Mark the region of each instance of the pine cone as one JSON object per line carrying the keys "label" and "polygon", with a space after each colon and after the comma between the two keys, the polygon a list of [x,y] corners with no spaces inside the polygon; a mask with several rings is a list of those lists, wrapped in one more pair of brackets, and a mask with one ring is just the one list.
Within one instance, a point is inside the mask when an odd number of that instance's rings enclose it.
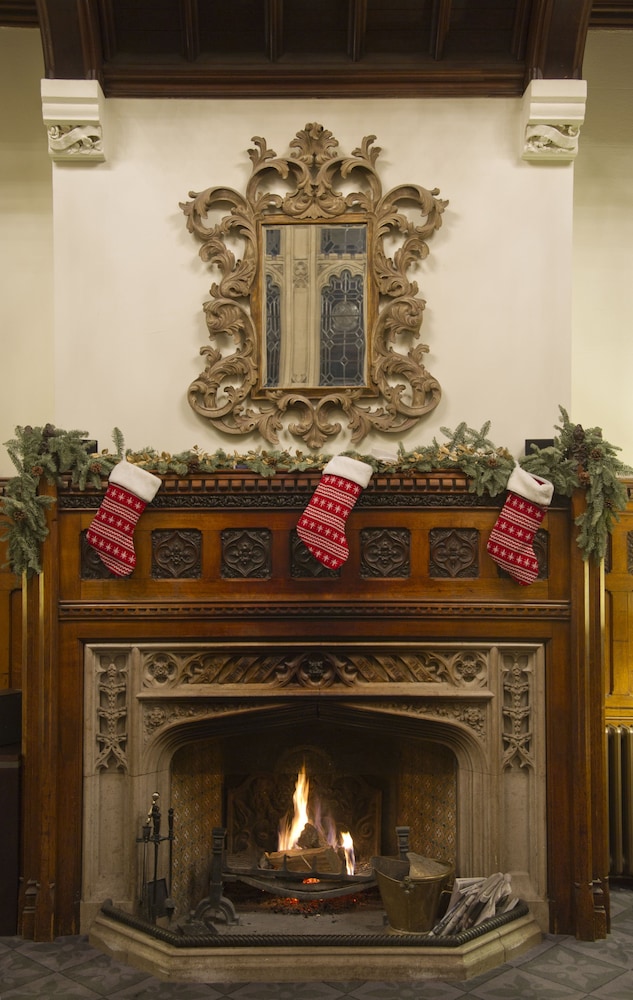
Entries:
{"label": "pine cone", "polygon": [[589,485],[591,481],[591,477],[589,473],[585,470],[578,471],[578,477],[580,484],[584,486]]}
{"label": "pine cone", "polygon": [[44,471],[43,467],[39,465],[36,465],[31,468],[31,473],[34,477],[38,478],[42,475]]}

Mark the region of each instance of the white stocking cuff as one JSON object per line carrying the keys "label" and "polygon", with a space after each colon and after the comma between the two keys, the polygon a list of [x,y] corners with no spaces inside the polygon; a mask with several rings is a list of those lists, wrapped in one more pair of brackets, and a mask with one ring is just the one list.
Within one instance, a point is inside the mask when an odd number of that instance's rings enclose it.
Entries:
{"label": "white stocking cuff", "polygon": [[549,506],[554,492],[553,484],[547,480],[534,476],[516,464],[509,478],[506,489],[540,506],[545,507]]}
{"label": "white stocking cuff", "polygon": [[161,479],[146,470],[127,461],[123,460],[114,467],[109,477],[110,482],[125,489],[146,503],[150,503],[153,499],[162,483]]}
{"label": "white stocking cuff", "polygon": [[373,472],[372,467],[366,463],[347,456],[340,455],[333,458],[327,463],[323,470],[323,473],[339,476],[357,484],[364,488],[368,484]]}

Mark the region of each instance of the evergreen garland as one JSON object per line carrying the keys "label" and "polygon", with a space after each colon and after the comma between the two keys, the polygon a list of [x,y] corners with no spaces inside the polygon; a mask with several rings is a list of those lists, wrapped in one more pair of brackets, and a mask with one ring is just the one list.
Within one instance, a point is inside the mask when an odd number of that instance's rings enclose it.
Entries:
{"label": "evergreen garland", "polygon": [[[7,481],[0,503],[0,514],[6,522],[2,537],[8,542],[8,565],[16,574],[40,572],[40,547],[47,535],[46,511],[55,500],[38,492],[41,479],[57,484],[63,475],[70,475],[72,484],[82,490],[89,486],[99,489],[115,465],[123,458],[153,473],[180,475],[246,469],[267,478],[277,473],[322,469],[331,456],[311,453],[261,450],[229,454],[222,449],[210,454],[197,448],[174,455],[147,447],[138,452],[125,449],[123,435],[117,427],[113,432],[114,451],[88,452],[85,431],[65,431],[48,424],[44,427],[16,427],[15,438],[5,444],[18,474]],[[576,521],[579,528],[578,543],[584,558],[604,556],[608,536],[627,500],[626,488],[618,477],[633,472],[616,457],[617,448],[603,440],[601,428],[586,429],[571,423],[565,409],[560,408],[562,425],[555,427],[560,433],[551,447],[534,449],[520,464],[528,471],[551,481],[557,493],[569,497],[578,486],[586,490],[586,510]],[[487,494],[492,497],[504,491],[515,461],[508,449],[497,447],[488,437],[490,422],[477,431],[462,423],[454,430],[440,428],[446,440],[406,451],[401,446],[395,459],[385,460],[350,451],[344,453],[368,463],[378,473],[405,473],[457,469],[468,477],[470,490],[478,495]]]}

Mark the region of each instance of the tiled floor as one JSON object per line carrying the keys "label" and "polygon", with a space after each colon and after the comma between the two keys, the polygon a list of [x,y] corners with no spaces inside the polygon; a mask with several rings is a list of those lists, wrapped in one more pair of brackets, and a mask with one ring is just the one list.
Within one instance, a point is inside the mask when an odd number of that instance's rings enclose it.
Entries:
{"label": "tiled floor", "polygon": [[633,1000],[633,889],[613,888],[612,893],[612,932],[606,940],[598,942],[579,942],[568,936],[546,936],[541,945],[517,959],[482,976],[460,983],[425,981],[414,983],[380,982],[338,982],[269,984],[239,983],[206,985],[164,983],[144,973],[116,962],[91,947],[83,937],[61,938],[50,944],[37,944],[17,938],[0,938],[0,1000],[95,998],[117,998],[131,1000],[210,1000],[227,996],[235,1000],[338,1000],[343,997],[367,1000],[453,1000],[463,997],[496,1000],[576,1000],[589,997],[605,1000]]}

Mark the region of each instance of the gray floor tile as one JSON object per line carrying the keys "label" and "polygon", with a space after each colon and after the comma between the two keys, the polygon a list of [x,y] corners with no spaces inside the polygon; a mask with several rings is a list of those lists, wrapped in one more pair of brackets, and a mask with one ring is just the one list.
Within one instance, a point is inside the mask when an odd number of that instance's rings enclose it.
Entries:
{"label": "gray floor tile", "polygon": [[580,942],[569,936],[546,935],[540,944],[527,953],[477,978],[457,983],[431,981],[405,982],[229,983],[198,984],[186,983],[165,983],[148,974],[121,964],[91,947],[84,936],[62,937],[51,943],[40,944],[13,937],[0,938],[0,1000],[103,1000],[220,1000],[345,1000],[469,1000],[588,1000],[633,1000],[633,890],[617,887],[612,892],[612,932],[605,941]]}
{"label": "gray floor tile", "polygon": [[622,973],[620,969],[599,959],[597,952],[590,956],[580,950],[574,950],[567,945],[549,951],[546,955],[526,964],[521,967],[522,972],[532,973],[545,980],[569,987],[584,995],[602,987]]}
{"label": "gray floor tile", "polygon": [[50,974],[31,982],[5,991],[0,994],[3,1000],[44,1000],[44,998],[53,998],[55,1000],[100,1000],[100,994],[93,991],[84,986],[70,981],[64,976],[60,974]]}

